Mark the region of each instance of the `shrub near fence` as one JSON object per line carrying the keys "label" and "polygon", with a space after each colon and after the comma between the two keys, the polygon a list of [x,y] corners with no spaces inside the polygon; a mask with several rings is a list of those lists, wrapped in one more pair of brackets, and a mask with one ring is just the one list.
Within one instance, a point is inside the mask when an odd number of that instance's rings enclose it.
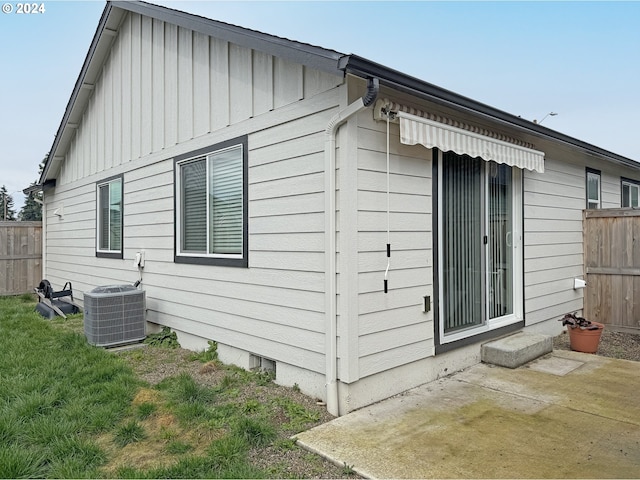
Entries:
{"label": "shrub near fence", "polygon": [[42,278],[42,227],[41,222],[0,221],[0,295],[15,295],[30,292],[37,286]]}

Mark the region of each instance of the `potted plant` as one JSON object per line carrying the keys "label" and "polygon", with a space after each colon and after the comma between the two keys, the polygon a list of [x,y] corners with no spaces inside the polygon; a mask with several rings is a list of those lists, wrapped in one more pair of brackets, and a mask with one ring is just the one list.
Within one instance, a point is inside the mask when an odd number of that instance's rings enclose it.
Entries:
{"label": "potted plant", "polygon": [[561,320],[563,326],[567,326],[567,330],[570,338],[570,348],[575,351],[587,353],[596,353],[604,326],[602,323],[590,321],[582,317],[578,317],[575,313],[568,313]]}

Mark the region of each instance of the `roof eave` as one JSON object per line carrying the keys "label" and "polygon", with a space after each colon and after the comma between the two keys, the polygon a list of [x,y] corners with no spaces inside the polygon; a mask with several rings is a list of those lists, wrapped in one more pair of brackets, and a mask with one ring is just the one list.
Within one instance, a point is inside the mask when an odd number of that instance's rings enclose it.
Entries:
{"label": "roof eave", "polygon": [[340,63],[345,72],[364,78],[373,77],[379,78],[381,84],[389,87],[442,105],[469,112],[538,137],[567,145],[612,162],[639,169],[640,163],[631,159],[609,151],[527,120],[458,94],[355,55],[349,55],[342,58]]}
{"label": "roof eave", "polygon": [[[58,148],[63,140],[67,140],[72,133],[80,119],[73,118],[81,116],[86,102],[90,96],[91,90],[100,70],[101,65],[108,54],[109,49],[115,37],[115,31],[123,15],[112,15],[113,6],[112,2],[107,2],[103,11],[95,33],[66,107],[63,117],[56,134],[38,183],[42,184],[48,180],[54,179],[53,172],[57,173],[59,165],[63,158],[57,155]],[[103,57],[97,62],[93,61],[99,56]],[[73,120],[77,120],[74,124]],[[85,101],[78,101],[84,99]]]}
{"label": "roof eave", "polygon": [[134,1],[119,1],[115,4],[120,8],[136,13],[152,17],[188,29],[224,40],[237,45],[265,52],[297,62],[309,67],[335,74],[342,74],[336,63],[344,54],[320,47],[280,37],[196,15],[149,3],[134,0]]}

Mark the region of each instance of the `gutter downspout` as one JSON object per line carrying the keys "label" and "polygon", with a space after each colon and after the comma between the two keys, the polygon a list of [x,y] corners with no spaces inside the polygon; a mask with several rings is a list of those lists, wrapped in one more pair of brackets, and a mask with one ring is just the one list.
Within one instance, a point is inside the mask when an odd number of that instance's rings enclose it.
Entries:
{"label": "gutter downspout", "polygon": [[42,202],[41,206],[42,218],[42,264],[41,269],[42,275],[41,279],[47,279],[46,272],[48,244],[47,239],[47,210],[45,200],[45,196],[46,194],[43,188],[42,195]]}
{"label": "gutter downspout", "polygon": [[377,97],[379,90],[379,79],[369,77],[366,94],[337,113],[329,122],[325,130],[325,166],[324,170],[325,178],[325,298],[326,335],[325,342],[327,402],[327,410],[334,416],[340,416],[337,380],[337,320],[336,297],[337,292],[336,271],[336,156],[336,137],[338,129],[352,116],[373,104]]}

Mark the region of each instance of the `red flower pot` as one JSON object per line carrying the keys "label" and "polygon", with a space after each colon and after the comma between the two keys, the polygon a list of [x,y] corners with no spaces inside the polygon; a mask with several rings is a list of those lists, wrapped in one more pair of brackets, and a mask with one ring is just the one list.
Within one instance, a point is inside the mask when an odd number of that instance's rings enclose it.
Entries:
{"label": "red flower pot", "polygon": [[596,326],[599,328],[592,330],[586,329],[584,330],[579,327],[572,328],[569,325],[567,329],[570,339],[570,349],[576,351],[586,353],[596,353],[598,348],[602,332],[604,328],[604,325],[600,323],[592,321],[590,326]]}

